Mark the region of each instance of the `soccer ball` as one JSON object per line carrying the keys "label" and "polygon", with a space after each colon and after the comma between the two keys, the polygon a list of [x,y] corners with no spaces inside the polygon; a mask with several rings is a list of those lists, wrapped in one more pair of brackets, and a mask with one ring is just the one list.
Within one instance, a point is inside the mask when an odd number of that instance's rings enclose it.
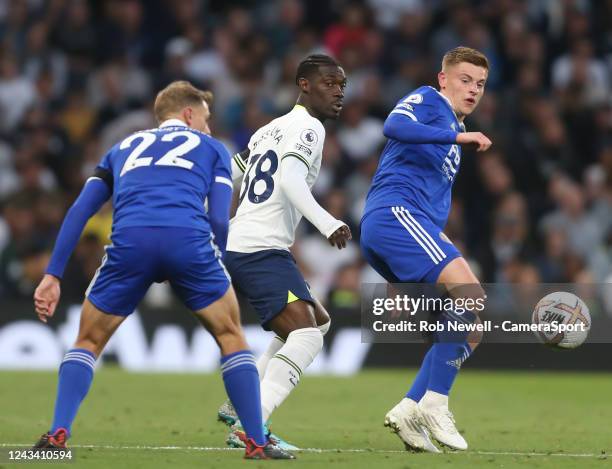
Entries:
{"label": "soccer ball", "polygon": [[591,326],[591,319],[588,307],[580,298],[570,292],[554,292],[543,297],[536,305],[532,314],[532,323],[534,327],[534,333],[542,343],[552,347],[564,349],[574,349],[581,345],[586,339]]}

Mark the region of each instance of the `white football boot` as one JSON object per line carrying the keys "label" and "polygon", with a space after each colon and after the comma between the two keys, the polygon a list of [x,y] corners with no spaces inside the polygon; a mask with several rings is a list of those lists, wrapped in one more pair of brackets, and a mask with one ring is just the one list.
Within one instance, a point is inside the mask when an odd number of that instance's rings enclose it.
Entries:
{"label": "white football boot", "polygon": [[[430,435],[441,444],[455,450],[465,450],[469,447],[466,441],[456,428],[453,415],[449,409],[447,404],[436,402],[437,398],[442,395],[428,391],[418,405],[418,411],[420,419],[420,423],[428,430]],[[427,399],[432,396],[434,399]]]}
{"label": "white football boot", "polygon": [[419,418],[419,410],[416,402],[408,398],[404,398],[393,408],[386,414],[384,422],[385,426],[390,428],[403,442],[407,450],[419,452],[424,451],[435,453],[440,453],[440,450],[432,443],[426,430],[420,425]]}

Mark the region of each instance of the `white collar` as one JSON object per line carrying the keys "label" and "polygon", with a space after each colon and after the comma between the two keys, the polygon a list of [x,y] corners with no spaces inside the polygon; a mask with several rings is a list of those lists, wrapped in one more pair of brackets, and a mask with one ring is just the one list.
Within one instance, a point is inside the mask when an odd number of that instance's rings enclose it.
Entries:
{"label": "white collar", "polygon": [[174,118],[166,120],[159,125],[159,128],[171,126],[178,126],[187,127],[187,124],[182,121],[181,120],[176,118]]}

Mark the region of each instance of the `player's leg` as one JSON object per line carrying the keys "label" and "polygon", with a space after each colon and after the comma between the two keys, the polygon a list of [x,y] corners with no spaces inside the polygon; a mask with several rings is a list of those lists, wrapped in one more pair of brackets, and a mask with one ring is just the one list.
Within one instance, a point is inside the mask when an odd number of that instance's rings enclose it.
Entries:
{"label": "player's leg", "polygon": [[270,360],[280,349],[285,344],[285,340],[275,334],[273,338],[270,341],[266,349],[258,358],[256,363],[260,379],[260,381],[264,379],[267,367]]}
{"label": "player's leg", "polygon": [[60,429],[65,429],[65,437],[70,436],[71,427],[80,405],[87,394],[92,381],[96,361],[110,337],[127,316],[132,313],[144,295],[153,280],[156,258],[151,252],[154,244],[149,232],[145,233],[141,230],[132,229],[113,234],[113,245],[106,246],[106,254],[87,291],[82,311],[78,335],[74,347],[67,352],[60,367],[58,381],[57,396],[51,434],[56,433]]}
{"label": "player's leg", "polygon": [[[452,415],[448,409],[448,396],[461,366],[468,358],[481,340],[481,334],[449,331],[448,324],[457,322],[480,323],[476,309],[472,311],[465,311],[458,315],[451,311],[446,311],[441,314],[440,320],[445,326],[444,330],[435,336],[435,342],[428,353],[431,357],[429,376],[426,392],[419,403],[422,421],[433,435],[439,442],[456,449],[467,449],[467,443],[457,430]],[[437,282],[446,286],[449,296],[455,300],[473,299],[474,301],[484,299],[485,295],[483,290],[464,258],[458,257],[449,262],[438,275]]]}
{"label": "player's leg", "polygon": [[[261,356],[257,360],[257,366],[261,381],[264,378],[267,366],[270,360],[280,349],[286,341],[277,335],[275,335],[270,342],[267,348]],[[315,297],[314,311],[315,319],[317,326],[323,335],[324,336],[328,332],[331,325],[331,320],[329,314],[320,302]]]}
{"label": "player's leg", "polygon": [[[258,358],[256,364],[261,382],[264,379],[269,361],[282,347],[285,343],[285,340],[275,334],[265,351]],[[315,309],[314,311],[316,323],[323,336],[328,332],[331,324],[331,320],[329,315],[319,301],[315,299]],[[231,426],[236,423],[237,417],[230,401],[229,400],[222,404],[218,411],[218,419],[223,422]]]}
{"label": "player's leg", "polygon": [[212,240],[192,230],[182,229],[174,229],[171,237],[177,241],[178,247],[171,252],[166,250],[163,263],[171,285],[183,302],[190,308],[201,323],[213,336],[221,351],[221,370],[226,391],[246,432],[243,439],[247,449],[244,458],[255,459],[293,459],[294,456],[270,444],[264,432],[261,414],[260,385],[254,357],[247,345],[240,323],[239,306],[226,269]]}
{"label": "player's leg", "polygon": [[[324,329],[329,322],[328,316],[323,309],[319,311],[315,309],[316,302],[310,293],[308,287],[293,258],[289,252],[280,250],[266,250],[253,253],[227,252],[226,263],[234,284],[241,293],[245,295],[259,316],[264,329],[274,331],[279,338],[278,345],[273,352],[270,347],[264,374],[261,384],[263,415],[266,420],[271,413],[286,397],[297,383],[303,370],[309,365],[322,347],[322,333],[317,324],[317,317]],[[271,438],[284,448],[296,448],[271,433]],[[227,444],[234,444],[231,435]]]}
{"label": "player's leg", "polygon": [[314,298],[314,312],[316,324],[324,337],[329,330],[331,326],[331,317],[327,311],[319,301],[318,299]]}
{"label": "player's leg", "polygon": [[275,408],[282,402],[297,383],[303,370],[309,365],[322,348],[323,342],[322,332],[318,327],[318,320],[323,329],[327,328],[329,316],[322,307],[317,307],[305,281],[290,253],[282,250],[266,250],[253,253],[227,252],[226,263],[234,284],[247,298],[259,316],[264,329],[274,331],[279,338],[277,350],[268,359],[262,383],[262,399],[264,422]]}
{"label": "player's leg", "polygon": [[[295,298],[288,303],[286,308],[275,318],[276,326],[272,325],[273,319],[267,325],[278,334],[275,336],[282,344],[268,360],[265,375],[261,381],[262,405],[264,421],[268,420],[274,409],[280,406],[299,381],[302,372],[311,363],[318,352],[318,338],[314,339],[317,345],[313,346],[312,334],[318,336],[315,330],[315,325],[322,336],[327,331],[330,324],[329,316],[323,307],[315,299],[315,306],[308,302]],[[288,450],[295,450],[300,449],[275,434],[269,433],[270,438],[276,445]],[[227,444],[235,444],[235,438],[230,435]],[[289,317],[289,320],[280,319],[276,320],[280,316]],[[321,319],[321,327],[318,326],[317,318]],[[234,428],[233,434],[239,429]],[[287,338],[281,340],[282,335]]]}
{"label": "player's leg", "polygon": [[246,447],[245,458],[252,459],[294,459],[293,455],[276,446],[269,444],[269,440],[264,431],[261,412],[260,389],[259,378],[253,355],[248,348],[240,323],[238,303],[233,289],[230,285],[225,295],[208,306],[193,312],[207,330],[212,334],[221,350],[221,369],[225,388],[245,432],[244,443]]}
{"label": "player's leg", "polygon": [[248,437],[254,440],[257,445],[263,446],[266,442],[261,414],[259,378],[253,355],[249,350],[240,325],[238,305],[233,288],[230,286],[224,296],[204,308],[195,311],[196,316],[207,330],[212,334],[221,351],[221,370],[227,393],[240,419]]}
{"label": "player's leg", "polygon": [[[442,252],[436,241],[441,238],[429,236],[411,220],[403,207],[392,207],[374,211],[362,220],[360,241],[363,254],[368,263],[390,283],[413,282],[420,282],[428,271],[453,254]],[[426,392],[429,379],[430,369],[433,353],[430,348],[424,359],[410,390],[402,398],[385,416],[384,422],[403,442],[408,450],[419,451],[439,452],[421,426],[417,404]]]}
{"label": "player's leg", "polygon": [[110,338],[125,318],[124,316],[108,314],[101,311],[86,299],[83,304],[78,335],[75,344],[65,355],[59,370],[57,393],[53,420],[50,431],[42,437],[35,447],[41,448],[50,447],[62,447],[70,436],[72,425],[81,403],[86,396],[90,388],[94,374],[95,363]]}
{"label": "player's leg", "polygon": [[277,335],[285,340],[284,344],[270,360],[262,384],[262,405],[264,422],[268,420],[273,411],[284,401],[293,389],[297,386],[304,371],[321,351],[323,346],[323,334],[317,326],[315,315],[315,307],[309,302],[302,300],[298,300],[287,304],[284,309],[267,324]]}

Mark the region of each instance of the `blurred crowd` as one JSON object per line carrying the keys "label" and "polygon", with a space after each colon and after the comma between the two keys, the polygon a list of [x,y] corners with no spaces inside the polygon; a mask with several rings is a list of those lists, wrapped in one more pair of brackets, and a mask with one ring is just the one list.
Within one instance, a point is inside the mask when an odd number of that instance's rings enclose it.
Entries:
{"label": "blurred crowd", "polygon": [[[483,131],[495,144],[485,155],[464,150],[461,170],[455,186],[453,208],[446,231],[483,282],[610,282],[612,273],[612,92],[612,3],[608,0],[524,0],[456,1],[430,0],[270,0],[254,1],[206,0],[0,0],[0,297],[30,297],[44,270],[63,216],[106,149],[131,132],[155,126],[151,110],[156,91],[175,79],[185,79],[214,92],[212,132],[233,152],[243,149],[254,130],[291,109],[298,93],[293,79],[298,62],[313,51],[333,54],[349,76],[344,109],[339,122],[328,122],[321,174],[313,190],[318,200],[335,216],[350,224],[356,240],[343,251],[334,250],[306,221],[301,224],[294,252],[317,295],[332,308],[357,307],[361,283],[381,280],[362,260],[357,242],[364,199],[385,141],[382,131],[384,119],[397,100],[421,84],[434,85],[444,51],[461,44],[482,50],[492,63],[486,93],[475,113],[466,122],[469,131]],[[63,295],[80,298],[100,261],[112,224],[112,207],[106,207],[90,221],[68,267],[63,284]],[[155,289],[148,300],[163,303],[166,294]]]}

